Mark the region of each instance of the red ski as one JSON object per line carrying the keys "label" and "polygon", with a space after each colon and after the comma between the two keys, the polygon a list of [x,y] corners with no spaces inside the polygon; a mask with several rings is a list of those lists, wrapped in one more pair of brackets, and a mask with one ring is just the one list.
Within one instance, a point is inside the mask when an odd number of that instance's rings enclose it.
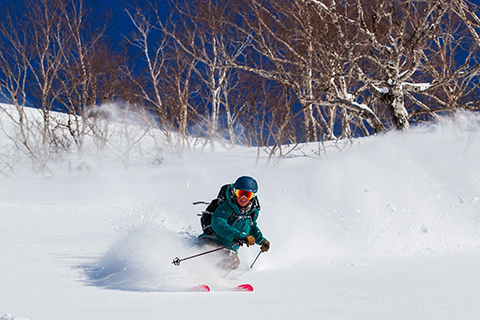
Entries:
{"label": "red ski", "polygon": [[249,284],[242,284],[237,286],[233,289],[236,291],[253,291],[253,286]]}
{"label": "red ski", "polygon": [[[240,285],[239,285],[229,289],[226,289],[228,291],[235,291],[246,292],[250,292],[254,290],[252,285],[248,284],[242,284]],[[211,290],[209,286],[204,284],[203,284],[193,287],[193,291],[200,292],[210,292]],[[224,291],[225,289],[220,289],[220,291]]]}
{"label": "red ski", "polygon": [[211,291],[209,286],[204,284],[200,284],[202,285],[195,286],[193,289],[193,291],[204,292],[209,292]]}

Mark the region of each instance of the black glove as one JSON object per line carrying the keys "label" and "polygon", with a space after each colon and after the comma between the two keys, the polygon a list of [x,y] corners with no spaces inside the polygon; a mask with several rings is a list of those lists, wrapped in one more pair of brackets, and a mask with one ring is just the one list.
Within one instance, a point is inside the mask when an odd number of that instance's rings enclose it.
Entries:
{"label": "black glove", "polygon": [[270,246],[270,242],[267,240],[263,240],[265,241],[262,241],[260,245],[261,245],[261,251],[263,252],[267,252],[269,250]]}

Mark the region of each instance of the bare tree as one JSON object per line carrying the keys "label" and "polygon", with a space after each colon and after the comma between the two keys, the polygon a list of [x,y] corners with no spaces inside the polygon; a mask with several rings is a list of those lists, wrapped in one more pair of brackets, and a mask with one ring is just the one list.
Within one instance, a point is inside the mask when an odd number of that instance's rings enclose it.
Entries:
{"label": "bare tree", "polygon": [[[160,2],[153,0],[137,0],[126,12],[135,28],[126,48],[112,50],[108,43],[107,22],[95,23],[95,9],[82,0],[23,0],[6,14],[0,24],[0,87],[4,96],[14,108],[2,106],[3,114],[12,120],[15,129],[2,127],[20,151],[28,155],[35,170],[48,170],[48,163],[61,152],[83,152],[84,140],[91,136],[100,149],[110,147],[127,166],[134,151],[142,153],[140,140],[152,137],[160,153],[165,142],[175,153],[193,147],[193,133],[204,140],[203,148],[219,140],[231,146],[241,143],[265,149],[271,158],[285,156],[301,143],[379,133],[389,129],[405,130],[414,122],[431,120],[443,113],[464,109],[478,110],[480,23],[477,7],[465,0],[404,0],[292,0],[170,1],[171,17],[164,18]],[[120,108],[115,111],[98,108],[99,103],[118,100]],[[16,162],[19,154],[8,151],[13,161],[0,160],[6,171]],[[28,117],[24,107],[34,105],[40,117]],[[134,113],[141,115],[142,121],[131,127]],[[55,109],[65,112],[67,120],[54,114]],[[163,134],[157,136],[151,128],[162,128]],[[117,141],[111,140],[115,132],[123,138]],[[118,121],[112,132],[111,121]]]}
{"label": "bare tree", "polygon": [[192,94],[194,93],[195,84],[193,79],[196,65],[196,57],[189,55],[174,42],[166,53],[168,62],[165,65],[165,75],[164,79],[165,85],[165,102],[169,107],[169,122],[178,135],[178,147],[190,149],[189,125],[192,124],[195,118],[195,112],[189,112],[194,110],[191,105]]}
{"label": "bare tree", "polygon": [[[465,69],[457,65],[454,58],[458,53],[459,45],[454,48],[451,43],[460,39],[456,37],[463,30],[455,27],[456,20],[451,18],[452,6],[448,4],[444,5],[437,1],[368,1],[358,0],[346,2],[343,6],[336,5],[334,1],[325,1],[311,0],[317,9],[331,16],[346,49],[348,48],[348,54],[343,57],[349,66],[348,71],[354,81],[352,87],[355,96],[359,97],[361,91],[365,91],[377,98],[373,103],[377,105],[377,113],[380,108],[386,108],[390,114],[390,120],[383,118],[386,123],[391,122],[394,128],[401,130],[409,128],[410,116],[405,103],[406,97],[411,97],[415,94],[426,97],[437,88],[446,85],[454,79],[467,76]],[[448,51],[448,67],[453,71],[450,75],[430,73],[436,67],[432,65],[432,59],[439,55],[439,51],[448,46],[453,50]],[[417,98],[411,105],[410,113],[417,109],[426,107],[421,98]],[[355,30],[358,42],[352,43],[349,35],[343,30]],[[439,64],[441,69],[446,67],[445,60]],[[462,44],[468,43],[468,39],[462,37]],[[441,44],[437,41],[441,38]],[[469,70],[470,75],[473,70]]]}
{"label": "bare tree", "polygon": [[[268,79],[284,83],[297,97],[303,111],[308,142],[317,137],[309,134],[316,127],[323,127],[328,138],[334,137],[333,130],[335,125],[342,124],[342,137],[351,136],[351,125],[359,126],[365,136],[370,133],[363,123],[368,123],[375,133],[385,131],[385,125],[401,130],[409,128],[410,114],[423,107],[426,99],[452,80],[474,76],[473,69],[466,70],[457,64],[449,66],[453,70],[451,75],[432,74],[432,58],[437,55],[439,49],[434,40],[440,36],[447,42],[453,41],[453,37],[444,37],[445,33],[461,31],[452,27],[456,22],[449,19],[452,13],[452,6],[435,1],[414,1],[354,0],[338,2],[331,0],[304,0],[267,2],[259,0],[251,0],[249,4],[249,10],[243,16],[248,26],[238,26],[245,34],[254,33],[252,44],[253,53],[250,57],[236,62],[236,66],[255,73]],[[257,60],[259,54],[262,58],[261,63],[250,63]],[[468,39],[462,37],[462,45],[468,44]],[[454,57],[459,53],[451,51],[448,57]],[[315,108],[319,110],[313,118]]]}
{"label": "bare tree", "polygon": [[[304,119],[304,127],[307,141],[316,141],[318,137],[317,132],[325,130],[327,139],[335,138],[334,127],[337,119],[336,106],[340,105],[368,121],[376,131],[382,131],[383,127],[372,111],[362,104],[354,103],[351,94],[347,92],[347,86],[345,81],[348,77],[343,69],[343,62],[340,58],[346,50],[343,45],[345,41],[335,28],[334,22],[327,13],[317,9],[310,1],[277,1],[273,3],[251,0],[249,10],[243,16],[246,22],[246,26],[239,26],[244,33],[254,35],[252,43],[253,52],[249,58],[235,62],[237,67],[253,72],[264,78],[283,83],[298,99]],[[343,111],[339,115],[344,118],[349,118],[347,112]],[[345,128],[344,135],[348,136],[351,129]],[[344,87],[331,86],[338,83]]]}
{"label": "bare tree", "polygon": [[[168,76],[165,64],[166,59],[165,52],[165,48],[167,45],[164,22],[162,20],[159,4],[155,1],[154,2],[146,1],[143,7],[136,3],[134,9],[126,10],[135,28],[136,32],[130,42],[130,44],[137,48],[141,53],[148,77],[135,81],[138,89],[140,92],[139,98],[145,102],[147,110],[153,107],[153,111],[159,122],[160,127],[163,129],[163,133],[171,148],[175,150],[174,138],[172,135],[174,126],[169,120],[169,114],[168,107],[165,102],[166,97],[165,80]],[[132,77],[134,80],[138,77]]]}
{"label": "bare tree", "polygon": [[198,88],[206,93],[202,95],[208,116],[206,120],[207,126],[207,132],[212,148],[221,127],[222,115],[225,119],[230,144],[234,146],[236,142],[235,125],[235,113],[230,104],[229,94],[235,85],[236,77],[235,70],[230,62],[243,55],[244,51],[250,40],[242,34],[236,34],[235,29],[231,27],[231,22],[237,15],[237,7],[233,4],[226,6],[221,2],[210,1],[200,1],[176,2],[175,7],[182,19],[183,23],[178,25],[172,30],[166,32],[186,54],[196,60],[195,69],[196,78],[200,81]]}
{"label": "bare tree", "polygon": [[[12,141],[16,142],[20,150],[24,150],[32,161],[35,170],[42,171],[47,169],[47,164],[52,158],[52,153],[71,152],[71,145],[77,146],[77,151],[81,152],[84,138],[96,124],[90,112],[90,107],[95,105],[99,97],[105,97],[100,91],[105,91],[110,78],[116,78],[111,74],[118,74],[117,61],[106,47],[104,40],[105,25],[96,28],[92,26],[91,9],[87,8],[83,0],[54,1],[38,0],[26,0],[19,3],[6,15],[0,24],[2,35],[0,43],[3,49],[0,55],[0,84],[8,99],[15,107],[15,113],[10,110],[6,113],[16,125],[19,134],[11,136]],[[30,114],[40,113],[40,117],[28,117],[24,109],[28,106],[32,107]],[[66,111],[67,117],[53,115],[52,111]]]}
{"label": "bare tree", "polygon": [[91,131],[91,127],[96,125],[92,123],[91,108],[95,106],[102,96],[99,92],[102,88],[102,84],[106,81],[106,73],[117,74],[114,56],[105,45],[105,33],[107,26],[108,16],[103,16],[104,20],[99,24],[93,25],[92,17],[94,7],[88,7],[84,0],[70,0],[68,1],[60,1],[56,9],[60,13],[63,23],[63,28],[56,35],[55,39],[60,50],[62,63],[55,80],[57,95],[57,100],[61,107],[68,112],[68,122],[58,124],[66,128],[71,136],[77,149],[81,153],[86,135]]}
{"label": "bare tree", "polygon": [[[1,59],[2,79],[2,88],[7,91],[8,97],[15,107],[17,115],[12,114],[7,112],[16,124],[19,131],[19,136],[11,136],[12,141],[16,142],[18,138],[32,161],[34,170],[45,171],[49,157],[49,143],[51,138],[50,125],[50,113],[54,99],[53,80],[58,71],[61,59],[55,46],[54,34],[61,29],[58,15],[50,9],[47,2],[28,0],[26,5],[17,7],[2,20],[2,44],[4,48]],[[42,114],[40,123],[37,119],[28,119],[24,111],[28,99],[32,99],[34,104],[38,104],[38,109]],[[22,146],[18,145],[19,149],[23,150]],[[29,22],[22,24],[25,19]]]}

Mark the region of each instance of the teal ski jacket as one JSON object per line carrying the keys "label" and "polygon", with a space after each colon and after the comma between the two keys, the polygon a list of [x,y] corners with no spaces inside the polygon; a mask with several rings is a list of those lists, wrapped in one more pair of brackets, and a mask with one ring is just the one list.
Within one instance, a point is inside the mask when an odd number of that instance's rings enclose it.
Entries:
{"label": "teal ski jacket", "polygon": [[[246,212],[242,213],[238,205],[234,203],[235,199],[232,194],[233,185],[229,185],[226,191],[226,200],[213,212],[211,224],[215,234],[211,235],[208,235],[204,233],[199,236],[199,238],[208,238],[214,241],[221,246],[226,246],[234,244],[235,240],[244,239],[248,235],[254,236],[256,244],[260,244],[266,240],[263,236],[261,231],[256,222],[259,216],[260,206],[256,195],[251,201],[251,208]],[[232,250],[237,251],[240,245],[236,245],[229,248]]]}

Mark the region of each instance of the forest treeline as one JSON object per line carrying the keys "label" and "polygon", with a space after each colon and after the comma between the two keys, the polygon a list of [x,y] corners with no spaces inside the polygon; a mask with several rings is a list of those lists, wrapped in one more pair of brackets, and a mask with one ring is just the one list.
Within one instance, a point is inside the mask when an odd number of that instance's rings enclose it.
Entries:
{"label": "forest treeline", "polygon": [[[4,101],[14,108],[3,108],[3,114],[15,124],[7,133],[19,152],[28,155],[34,167],[41,169],[59,152],[82,154],[86,138],[93,138],[99,148],[106,147],[111,136],[106,124],[113,115],[99,106],[112,102],[122,107],[116,112],[127,118],[131,113],[141,120],[145,135],[152,135],[148,128],[156,128],[173,151],[192,148],[193,138],[201,138],[206,146],[220,140],[225,144],[233,146],[240,144],[264,149],[273,157],[284,157],[296,144],[373,135],[390,130],[406,130],[417,123],[435,121],[439,116],[466,110],[479,110],[480,30],[479,8],[466,0],[426,0],[422,1],[388,0],[228,0],[173,0],[167,3],[151,0],[126,1],[123,11],[111,15],[97,3],[85,0],[18,0],[2,5],[0,25],[0,87]],[[115,15],[122,15],[122,23],[129,24],[129,32],[122,35],[121,41],[113,37],[112,28],[117,28]],[[12,150],[4,151],[2,161],[7,168],[13,166]],[[40,117],[30,118],[24,107],[37,107]],[[143,136],[128,141],[130,148]],[[60,109],[66,117],[55,116]]]}

